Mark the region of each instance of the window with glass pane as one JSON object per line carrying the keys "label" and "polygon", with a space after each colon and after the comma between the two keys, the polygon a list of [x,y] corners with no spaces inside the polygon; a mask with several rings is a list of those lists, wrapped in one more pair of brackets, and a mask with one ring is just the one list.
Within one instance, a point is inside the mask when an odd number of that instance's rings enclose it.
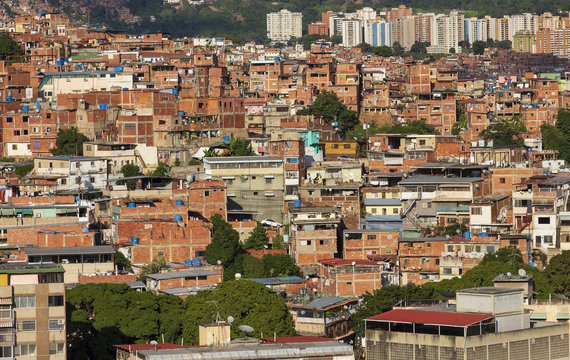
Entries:
{"label": "window with glass pane", "polygon": [[50,343],[49,347],[49,351],[50,355],[59,354],[63,354],[64,347],[64,343]]}
{"label": "window with glass pane", "polygon": [[15,346],[14,351],[14,355],[17,356],[32,356],[36,355],[36,345],[34,344],[20,344]]}
{"label": "window with glass pane", "polygon": [[20,308],[35,307],[35,296],[15,296],[14,299],[14,307],[16,308]]}
{"label": "window with glass pane", "polygon": [[49,330],[52,331],[63,331],[65,328],[65,320],[63,319],[50,319],[49,322]]}
{"label": "window with glass pane", "polygon": [[36,331],[36,321],[34,320],[19,320],[21,321],[17,321],[17,331],[24,331],[22,332],[29,331]]}
{"label": "window with glass pane", "polygon": [[10,346],[0,346],[0,357],[3,358],[8,358],[12,357],[12,347]]}
{"label": "window with glass pane", "polygon": [[48,300],[48,304],[50,307],[55,306],[64,306],[64,296],[62,295],[52,295],[54,296],[49,296]]}

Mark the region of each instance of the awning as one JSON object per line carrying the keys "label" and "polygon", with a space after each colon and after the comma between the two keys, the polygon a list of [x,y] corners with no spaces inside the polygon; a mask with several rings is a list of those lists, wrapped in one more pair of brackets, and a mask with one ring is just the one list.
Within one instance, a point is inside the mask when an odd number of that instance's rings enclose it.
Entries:
{"label": "awning", "polygon": [[557,313],[557,320],[570,320],[569,313]]}
{"label": "awning", "polygon": [[21,213],[23,215],[33,215],[33,210],[31,209],[16,209],[16,213]]}
{"label": "awning", "polygon": [[533,320],[546,320],[546,313],[533,313],[530,315],[530,319]]}

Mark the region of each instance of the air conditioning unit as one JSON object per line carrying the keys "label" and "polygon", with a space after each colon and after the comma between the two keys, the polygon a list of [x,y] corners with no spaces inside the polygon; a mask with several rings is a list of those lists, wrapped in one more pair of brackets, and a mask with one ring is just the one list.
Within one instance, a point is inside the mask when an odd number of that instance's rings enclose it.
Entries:
{"label": "air conditioning unit", "polygon": [[34,216],[37,218],[41,218],[41,213],[36,213]]}
{"label": "air conditioning unit", "polygon": [[60,325],[65,325],[65,319],[57,319],[57,324]]}

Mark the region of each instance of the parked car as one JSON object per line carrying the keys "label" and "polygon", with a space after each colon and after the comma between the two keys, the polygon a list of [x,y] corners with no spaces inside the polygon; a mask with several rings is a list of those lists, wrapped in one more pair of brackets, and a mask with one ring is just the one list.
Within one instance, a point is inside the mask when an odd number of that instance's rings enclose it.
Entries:
{"label": "parked car", "polygon": [[280,227],[281,225],[281,224],[271,219],[263,219],[265,220],[261,220],[261,224],[268,226],[276,227]]}

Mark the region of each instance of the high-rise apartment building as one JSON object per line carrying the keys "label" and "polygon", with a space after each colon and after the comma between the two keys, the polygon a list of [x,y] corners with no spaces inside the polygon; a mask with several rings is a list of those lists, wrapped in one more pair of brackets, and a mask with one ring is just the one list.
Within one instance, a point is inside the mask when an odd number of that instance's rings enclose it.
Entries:
{"label": "high-rise apartment building", "polygon": [[364,42],[365,42],[375,47],[378,46],[392,46],[391,35],[391,27],[390,23],[383,20],[376,20],[374,21],[367,22],[364,28]]}
{"label": "high-rise apartment building", "polygon": [[434,26],[431,31],[432,35],[432,42],[430,48],[435,49],[435,52],[443,51],[447,54],[452,48],[457,52],[461,52],[460,43],[465,39],[464,26],[464,15],[460,14],[456,11],[451,11],[448,16],[442,15],[436,15],[434,19]]}
{"label": "high-rise apartment building", "polygon": [[62,266],[51,263],[25,263],[20,262],[0,264],[0,359],[29,359],[62,360],[66,359],[66,336],[65,325],[66,321],[65,302],[64,270]]}
{"label": "high-rise apartment building", "polygon": [[363,42],[363,31],[362,20],[358,19],[347,20],[349,19],[341,21],[342,43],[343,47],[354,47]]}
{"label": "high-rise apartment building", "polygon": [[400,17],[395,20],[390,21],[391,28],[392,32],[392,43],[398,42],[405,50],[409,50],[415,42],[415,20],[413,16],[407,16],[405,17]]}
{"label": "high-rise apartment building", "polygon": [[390,20],[394,20],[400,17],[411,16],[412,14],[412,8],[408,8],[404,5],[401,5],[397,8],[393,8],[389,11],[387,13],[387,19]]}
{"label": "high-rise apartment building", "polygon": [[278,12],[267,14],[267,35],[269,39],[276,41],[288,41],[291,37],[300,38],[302,35],[302,14],[291,12],[285,9]]}
{"label": "high-rise apartment building", "polygon": [[507,16],[509,32],[508,40],[513,41],[515,35],[519,32],[528,31],[532,34],[535,34],[537,29],[537,16],[529,13]]}
{"label": "high-rise apartment building", "polygon": [[487,41],[488,35],[488,22],[484,19],[480,19],[473,17],[464,20],[464,30],[465,40],[471,44],[477,41]]}
{"label": "high-rise apartment building", "polygon": [[419,14],[414,16],[414,27],[415,35],[414,37],[416,42],[427,42],[431,43],[431,30],[433,26],[434,18],[435,15],[432,12],[427,14]]}
{"label": "high-rise apartment building", "polygon": [[558,56],[566,56],[570,55],[570,28],[563,28],[561,29],[543,29],[539,30],[536,34],[536,53],[551,53]]}

